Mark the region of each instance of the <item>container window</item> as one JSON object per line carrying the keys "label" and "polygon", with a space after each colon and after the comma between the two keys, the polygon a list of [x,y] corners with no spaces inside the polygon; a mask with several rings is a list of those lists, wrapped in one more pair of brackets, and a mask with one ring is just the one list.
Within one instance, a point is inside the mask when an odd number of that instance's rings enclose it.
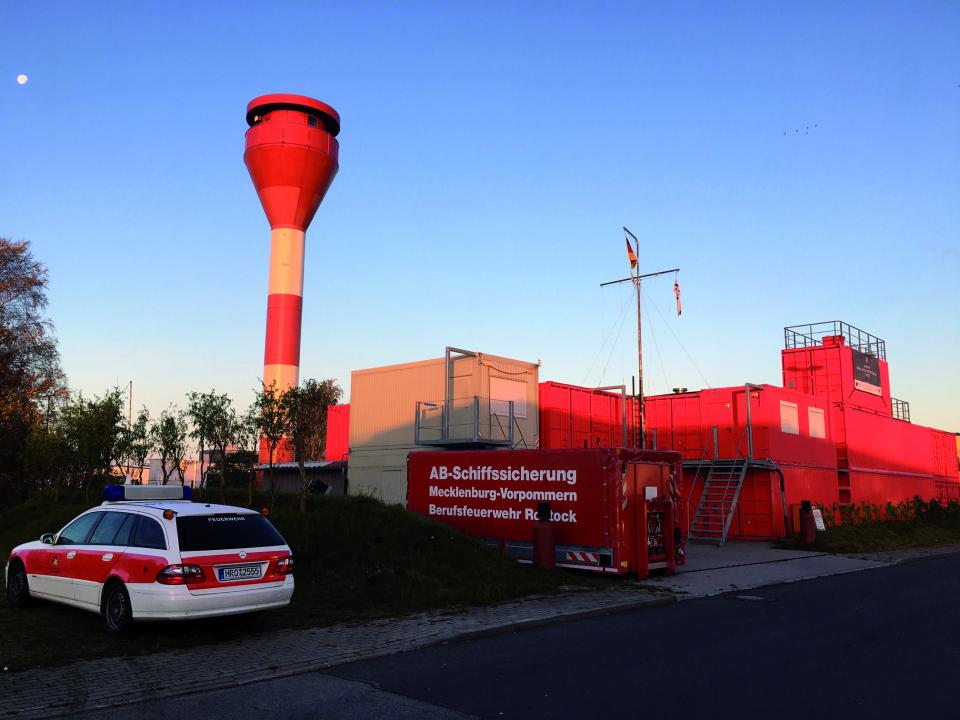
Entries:
{"label": "container window", "polygon": [[797,404],[780,400],[781,428],[783,433],[790,434],[799,435],[799,413]]}
{"label": "container window", "polygon": [[509,416],[509,402],[513,400],[514,417],[519,418],[527,418],[526,399],[527,383],[491,377],[489,382],[490,392],[490,414]]}
{"label": "container window", "polygon": [[307,120],[307,124],[311,127],[317,127],[318,125],[318,119],[314,116],[308,116]]}
{"label": "container window", "polygon": [[811,437],[824,439],[826,438],[825,427],[825,414],[823,409],[810,407],[808,410],[809,432]]}

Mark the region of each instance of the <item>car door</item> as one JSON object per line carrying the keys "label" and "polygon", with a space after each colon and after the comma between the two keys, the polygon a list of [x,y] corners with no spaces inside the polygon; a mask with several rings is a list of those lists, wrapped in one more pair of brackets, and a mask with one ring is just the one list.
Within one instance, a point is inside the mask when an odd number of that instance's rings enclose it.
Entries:
{"label": "car door", "polygon": [[59,532],[54,543],[46,553],[46,562],[41,563],[36,576],[31,575],[31,585],[38,592],[55,598],[75,600],[73,577],[76,571],[77,547],[83,545],[100,519],[102,512],[96,511],[86,513],[78,517]]}
{"label": "car door", "polygon": [[76,547],[77,554],[72,565],[75,599],[79,602],[99,608],[101,590],[111,571],[124,553],[129,542],[130,533],[136,518],[134,514],[118,511],[105,511],[84,545]]}

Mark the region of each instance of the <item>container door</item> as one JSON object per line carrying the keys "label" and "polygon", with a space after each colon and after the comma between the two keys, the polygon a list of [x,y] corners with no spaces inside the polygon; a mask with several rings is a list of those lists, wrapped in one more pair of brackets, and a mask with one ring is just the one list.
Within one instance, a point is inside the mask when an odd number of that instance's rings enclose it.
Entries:
{"label": "container door", "polygon": [[[679,397],[670,399],[670,423],[672,438],[658,438],[658,446],[664,449],[673,449],[679,451],[685,459],[704,459],[703,434],[703,427],[704,423],[701,417],[699,396],[692,397]],[[712,444],[708,452],[712,458]]]}
{"label": "container door", "polygon": [[591,393],[579,392],[571,393],[571,415],[572,437],[572,448],[588,448],[596,445],[591,437]]}
{"label": "container door", "polygon": [[772,479],[775,475],[767,471],[751,470],[745,478],[734,519],[731,524],[730,535],[746,539],[773,539],[773,526]]}

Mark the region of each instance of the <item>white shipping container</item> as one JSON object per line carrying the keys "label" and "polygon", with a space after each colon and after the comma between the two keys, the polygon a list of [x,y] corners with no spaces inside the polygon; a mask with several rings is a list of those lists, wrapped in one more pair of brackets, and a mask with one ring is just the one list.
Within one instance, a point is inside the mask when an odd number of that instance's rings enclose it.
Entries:
{"label": "white shipping container", "polygon": [[[478,430],[485,437],[505,438],[510,435],[509,408],[513,402],[513,447],[536,448],[539,440],[539,364],[479,353],[468,356],[451,358],[449,378],[445,358],[354,371],[351,375],[349,445],[349,493],[375,496],[389,503],[406,504],[406,457],[410,451],[443,449],[436,446],[416,446],[417,424],[417,403],[430,403],[432,407],[422,406],[422,417],[435,412],[437,433],[421,432],[421,440],[438,439],[443,406],[449,395],[449,436],[467,440]],[[429,423],[422,420],[421,429]]]}

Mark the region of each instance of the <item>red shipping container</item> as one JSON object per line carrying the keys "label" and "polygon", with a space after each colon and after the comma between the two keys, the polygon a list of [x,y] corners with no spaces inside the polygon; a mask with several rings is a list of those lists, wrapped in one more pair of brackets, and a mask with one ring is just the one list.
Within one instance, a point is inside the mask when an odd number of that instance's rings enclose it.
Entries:
{"label": "red shipping container", "polygon": [[[686,460],[707,460],[721,458],[747,457],[750,449],[747,434],[746,390],[743,385],[687,393],[646,397],[644,403],[648,446],[676,450]],[[769,385],[759,385],[750,388],[750,421],[752,426],[753,458],[821,467],[835,467],[835,453],[830,438],[829,405],[825,400]]]}
{"label": "red shipping container", "polygon": [[956,463],[951,464],[946,456],[950,434],[942,431],[901,421],[849,407],[842,407],[845,430],[845,448],[851,503],[866,502],[882,506],[888,502],[895,503],[917,496],[926,500],[937,499],[948,501],[960,493],[960,479]]}
{"label": "red shipping container", "polygon": [[539,384],[540,422],[540,448],[547,449],[605,447],[631,447],[635,445],[632,430],[636,402],[627,397],[625,407],[623,395],[613,392],[564,384],[550,381]]}
{"label": "red shipping container", "polygon": [[[821,397],[835,404],[840,403],[872,411],[888,417],[892,417],[889,371],[887,359],[863,353],[849,346],[842,335],[822,337],[821,344],[807,347],[785,349],[781,351],[782,358],[783,384],[785,388],[809,395]],[[870,382],[860,381],[861,372],[856,372],[865,362],[871,367],[861,370],[877,376]]]}
{"label": "red shipping container", "polygon": [[[679,507],[681,468],[677,453],[616,449],[571,449],[567,450],[521,450],[418,452],[408,455],[408,509],[461,530],[474,537],[494,542],[519,559],[531,559],[533,528],[539,503],[549,502],[555,529],[557,565],[614,573],[637,573],[643,576],[648,568],[671,568],[680,553],[647,552],[650,536],[657,534],[652,522],[674,543],[672,528],[683,528]],[[648,518],[648,500],[669,501],[670,510]]]}
{"label": "red shipping container", "polygon": [[747,430],[747,405],[748,389],[744,386],[713,389],[689,393],[645,397],[648,442],[659,448],[676,449],[684,458],[684,516],[692,519],[702,494],[711,460],[751,458],[765,466],[748,469],[729,531],[729,539],[769,539],[787,536],[789,512],[784,512],[784,497],[788,508],[806,498],[829,506],[838,500],[836,450],[830,439],[829,403],[823,399],[768,385],[749,387],[752,456]]}
{"label": "red shipping container", "polygon": [[340,461],[346,459],[349,451],[349,426],[350,404],[328,406],[325,451],[325,461]]}

